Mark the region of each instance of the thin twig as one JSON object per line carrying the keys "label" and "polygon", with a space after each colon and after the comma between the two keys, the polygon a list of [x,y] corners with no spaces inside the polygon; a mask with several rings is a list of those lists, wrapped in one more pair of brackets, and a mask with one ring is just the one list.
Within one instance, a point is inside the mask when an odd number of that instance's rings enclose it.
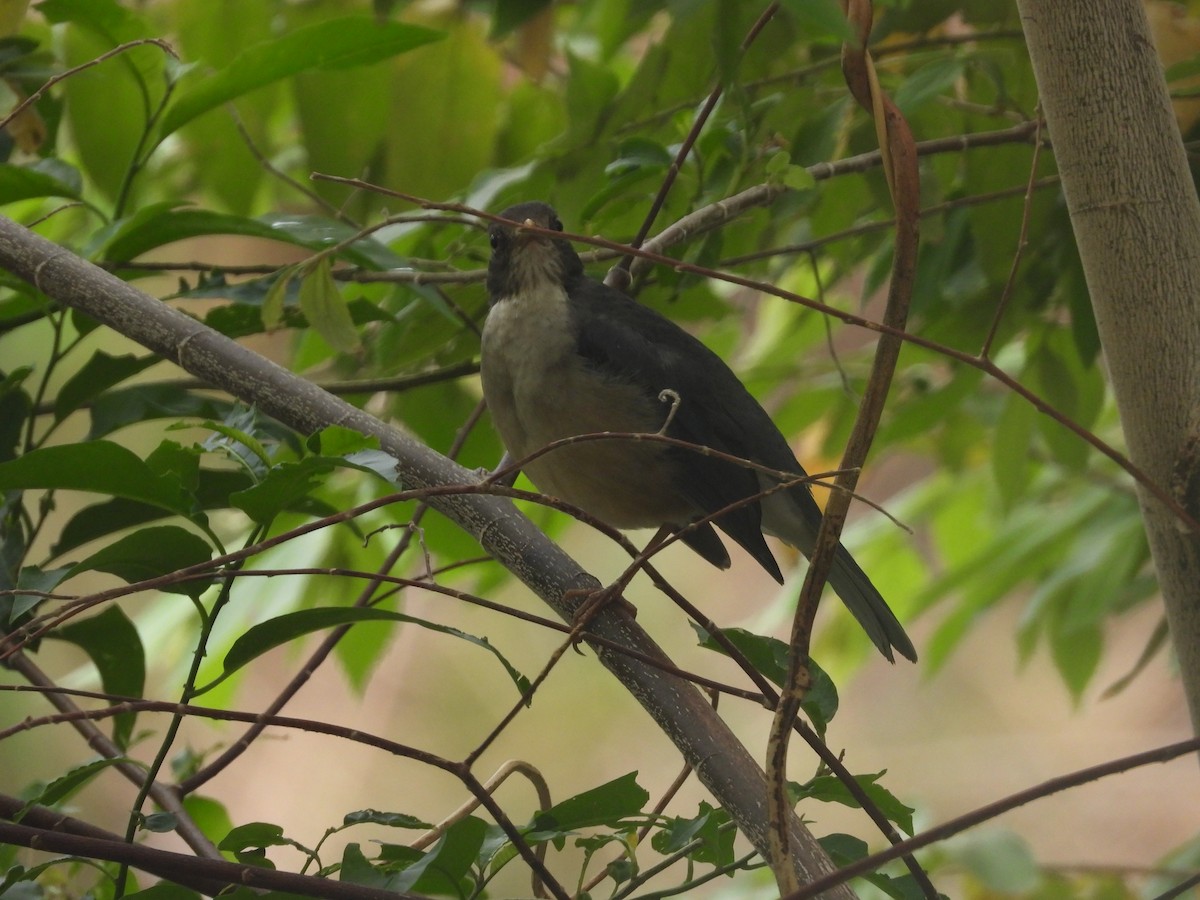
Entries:
{"label": "thin twig", "polygon": [[988,333],[978,355],[984,359],[990,358],[991,350],[1016,282],[1016,278],[1028,243],[1028,235],[1031,219],[1033,200],[1041,148],[1040,137],[1043,119],[1040,112],[1035,121],[1038,127],[1033,144],[1033,152],[1026,187],[1020,229],[1008,277],[1001,292]]}
{"label": "thin twig", "polygon": [[15,118],[39,100],[51,88],[64,80],[138,46],[155,45],[177,61],[179,56],[168,42],[160,38],[143,38],[122,43],[92,59],[50,77],[46,81],[5,116],[0,119],[0,129],[6,128]]}
{"label": "thin twig", "polygon": [[1102,763],[1047,780],[929,829],[892,847],[845,866],[837,872],[806,885],[800,890],[780,900],[809,900],[850,879],[876,870],[885,863],[945,840],[970,828],[1034,801],[1140,767],[1167,762],[1200,749],[1200,738],[1193,738]]}

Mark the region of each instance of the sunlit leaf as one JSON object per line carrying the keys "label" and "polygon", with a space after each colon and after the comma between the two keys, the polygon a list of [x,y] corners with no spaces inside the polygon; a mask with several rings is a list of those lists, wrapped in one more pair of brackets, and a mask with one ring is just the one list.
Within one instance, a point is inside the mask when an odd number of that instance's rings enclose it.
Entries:
{"label": "sunlit leaf", "polygon": [[164,116],[158,133],[167,136],[192,119],[237,97],[278,80],[309,69],[335,69],[369,65],[439,39],[440,33],[420,26],[392,21],[381,22],[366,16],[348,16],[294,29],[278,38],[248,47],[226,67],[179,90]]}

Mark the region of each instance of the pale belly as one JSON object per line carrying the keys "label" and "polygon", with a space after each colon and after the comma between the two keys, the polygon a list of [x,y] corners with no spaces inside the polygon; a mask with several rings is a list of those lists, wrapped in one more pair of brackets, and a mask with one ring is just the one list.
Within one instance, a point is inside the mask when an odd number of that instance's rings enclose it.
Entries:
{"label": "pale belly", "polygon": [[[650,401],[640,389],[628,384],[605,379],[586,369],[573,353],[573,339],[564,323],[547,318],[566,314],[565,304],[546,304],[540,311],[527,302],[525,310],[494,308],[483,336],[483,382],[485,396],[497,430],[514,462],[561,439],[606,432],[653,433],[660,428],[670,408]],[[671,478],[665,445],[614,437],[576,442],[556,448],[523,465],[528,476],[542,493],[564,500],[612,526],[623,529],[686,524],[700,513],[678,491]]]}

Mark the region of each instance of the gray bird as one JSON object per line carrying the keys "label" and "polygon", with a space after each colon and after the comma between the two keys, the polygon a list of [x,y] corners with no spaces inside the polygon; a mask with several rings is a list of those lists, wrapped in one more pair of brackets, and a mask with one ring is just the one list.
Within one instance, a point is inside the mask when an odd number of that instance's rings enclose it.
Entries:
{"label": "gray bird", "polygon": [[[670,390],[679,399],[665,434],[799,476],[806,474],[774,422],[717,354],[671,321],[619,291],[585,276],[580,258],[567,240],[535,234],[496,222],[489,229],[492,252],[486,285],[492,302],[483,332],[481,363],[484,394],[495,425],[511,457],[518,460],[558,439],[600,432],[658,433],[672,409],[659,395]],[[779,483],[751,469],[662,442],[599,440],[562,446],[526,464],[525,472],[540,491],[570,503],[617,529],[664,528],[679,532],[694,521]],[[683,542],[716,567],[729,568],[730,558],[712,524],[723,530],[782,584],[783,576],[763,536],[770,533],[811,556],[822,515],[807,485],[799,485],[728,512],[680,535]],[[828,580],[883,655],[893,661],[893,649],[914,662],[917,653],[898,620],[849,552],[840,545]],[[559,232],[563,225],[548,204],[527,201],[502,211],[501,218]]]}

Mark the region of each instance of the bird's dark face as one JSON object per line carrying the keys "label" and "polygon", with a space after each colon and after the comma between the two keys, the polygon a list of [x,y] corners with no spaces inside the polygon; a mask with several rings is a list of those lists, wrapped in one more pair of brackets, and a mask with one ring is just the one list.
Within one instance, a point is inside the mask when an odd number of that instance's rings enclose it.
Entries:
{"label": "bird's dark face", "polygon": [[[582,262],[568,241],[525,231],[516,226],[495,222],[488,228],[492,254],[488,269],[487,287],[493,303],[503,298],[526,294],[550,286],[565,286],[582,274]],[[525,202],[505,209],[499,216],[518,223],[556,231],[562,231],[562,223],[549,205],[539,202]]]}

